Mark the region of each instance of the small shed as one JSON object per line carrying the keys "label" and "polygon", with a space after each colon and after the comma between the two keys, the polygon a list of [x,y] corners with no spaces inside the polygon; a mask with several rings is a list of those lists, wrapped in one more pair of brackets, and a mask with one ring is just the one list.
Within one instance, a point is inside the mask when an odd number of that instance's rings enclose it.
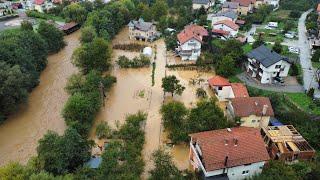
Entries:
{"label": "small shed", "polygon": [[151,57],[153,53],[153,51],[151,47],[146,47],[143,49],[143,53],[142,54],[148,57]]}

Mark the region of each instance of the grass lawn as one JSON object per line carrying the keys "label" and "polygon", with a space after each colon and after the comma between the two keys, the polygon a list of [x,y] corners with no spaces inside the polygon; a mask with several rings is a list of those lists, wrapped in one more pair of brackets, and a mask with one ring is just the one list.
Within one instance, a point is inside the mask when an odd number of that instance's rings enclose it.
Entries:
{"label": "grass lawn", "polygon": [[259,33],[262,33],[263,40],[266,42],[273,42],[280,41],[282,42],[284,38],[280,31],[276,29],[268,29],[261,28],[257,29],[255,34],[254,37],[255,39],[259,39],[258,38]]}
{"label": "grass lawn", "polygon": [[[316,106],[311,98],[306,95],[307,94],[301,93],[286,93],[287,97],[288,97],[296,104],[301,108],[307,112],[310,112],[316,115],[320,115],[320,108],[316,107]],[[314,106],[313,108],[311,107],[310,109],[310,106]]]}

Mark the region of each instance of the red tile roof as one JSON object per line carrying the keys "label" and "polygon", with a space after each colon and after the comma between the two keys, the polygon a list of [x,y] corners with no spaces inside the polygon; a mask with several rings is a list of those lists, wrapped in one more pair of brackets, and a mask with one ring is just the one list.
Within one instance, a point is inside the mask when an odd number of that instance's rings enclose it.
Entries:
{"label": "red tile roof", "polygon": [[182,44],[193,38],[201,42],[202,42],[203,35],[204,36],[208,36],[208,32],[207,31],[204,27],[193,24],[186,26],[185,29],[178,34],[177,37],[180,43]]}
{"label": "red tile roof", "polygon": [[320,12],[320,2],[317,7],[317,12]]}
{"label": "red tile roof", "polygon": [[239,29],[239,26],[232,21],[228,20],[222,20],[217,22],[213,25],[225,24],[223,25],[225,25],[236,31],[237,30]]}
{"label": "red tile roof", "polygon": [[253,4],[257,1],[255,0],[232,0],[232,2],[238,2],[240,6],[244,6],[248,7],[251,3]]}
{"label": "red tile roof", "polygon": [[263,140],[260,135],[259,129],[247,127],[238,127],[230,129],[232,130],[223,129],[203,132],[191,134],[192,139],[193,143],[197,142],[200,147],[202,154],[203,159],[202,162],[207,172],[224,168],[237,166],[264,161],[268,161],[270,159]]}
{"label": "red tile roof", "polygon": [[245,85],[241,83],[231,83],[231,85],[233,92],[235,96],[235,98],[244,97],[249,97],[249,94]]}
{"label": "red tile roof", "polygon": [[34,3],[34,4],[38,5],[42,5],[45,1],[46,0],[35,0]]}
{"label": "red tile roof", "polygon": [[209,79],[208,82],[210,86],[231,86],[231,83],[226,79],[222,77],[217,75],[217,76],[214,77]]}
{"label": "red tile roof", "polygon": [[217,34],[224,35],[228,35],[231,33],[229,31],[225,31],[220,29],[213,29],[212,32]]}
{"label": "red tile roof", "polygon": [[274,116],[274,112],[270,101],[268,97],[244,97],[240,98],[237,98],[231,99],[231,103],[234,110],[235,116],[240,117],[246,117],[252,115],[260,116],[264,113],[263,112],[264,107],[267,107],[265,114],[265,116]]}
{"label": "red tile roof", "polygon": [[236,20],[236,22],[235,23],[240,25],[244,25],[245,24],[245,20]]}

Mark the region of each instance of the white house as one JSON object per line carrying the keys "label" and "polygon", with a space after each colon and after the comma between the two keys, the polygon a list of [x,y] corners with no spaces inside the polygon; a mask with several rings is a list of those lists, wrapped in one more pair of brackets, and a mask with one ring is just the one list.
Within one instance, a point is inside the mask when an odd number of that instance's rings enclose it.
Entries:
{"label": "white house", "polygon": [[207,9],[214,5],[215,4],[215,0],[192,0],[192,6],[194,10],[202,8],[200,7],[202,6],[206,9]]}
{"label": "white house", "polygon": [[198,59],[198,58],[201,54],[201,46],[203,42],[203,37],[208,36],[208,32],[207,31],[204,27],[193,24],[186,26],[183,31],[182,31],[177,35],[178,43],[178,48],[176,48],[176,51],[182,59],[183,60],[192,60],[194,61]]}
{"label": "white house", "polygon": [[288,74],[291,64],[288,58],[280,55],[272,50],[268,49],[266,46],[262,45],[261,46],[255,49],[248,53],[247,52],[248,61],[246,64],[246,70],[248,74],[252,77],[256,78],[257,80],[263,84],[278,82],[280,82],[283,78],[288,76]]}
{"label": "white house", "polygon": [[201,173],[204,179],[215,178],[221,179],[238,180],[247,179],[254,175],[261,173],[266,162],[270,159],[263,140],[260,134],[260,130],[255,128],[245,127],[236,127],[232,128],[222,129],[191,134],[189,161],[193,168],[195,170]]}
{"label": "white house", "polygon": [[207,20],[210,21],[211,21],[212,26],[212,28],[214,24],[218,22],[223,20],[227,20],[231,21],[236,22],[236,21],[238,17],[237,13],[235,13],[235,12],[231,10],[226,10],[228,11],[221,11],[217,13],[209,14],[208,13]]}
{"label": "white house", "polygon": [[239,26],[232,21],[228,20],[223,20],[219,21],[213,24],[212,29],[215,30],[222,30],[230,33],[230,36],[235,37],[237,36],[239,28]]}
{"label": "white house", "polygon": [[145,41],[152,41],[156,39],[159,35],[159,32],[157,32],[155,23],[150,22],[146,22],[141,18],[137,21],[130,21],[128,25],[129,29],[129,38],[132,39],[140,40]]}
{"label": "white house", "polygon": [[264,0],[265,4],[271,5],[275,7],[275,8],[279,7],[279,1],[281,0]]}
{"label": "white house", "polygon": [[270,118],[274,116],[274,112],[270,101],[269,98],[265,97],[242,97],[238,98],[231,99],[227,105],[227,112],[233,119],[238,118],[240,118],[240,122],[238,122],[241,126],[252,127],[256,128],[267,127],[269,123],[270,119]]}
{"label": "white house", "polygon": [[216,76],[214,77],[209,79],[208,82],[208,83],[210,87],[214,92],[219,101],[227,101],[234,98],[247,97],[249,97],[249,94],[246,87],[241,83],[231,83],[226,79],[220,76]]}

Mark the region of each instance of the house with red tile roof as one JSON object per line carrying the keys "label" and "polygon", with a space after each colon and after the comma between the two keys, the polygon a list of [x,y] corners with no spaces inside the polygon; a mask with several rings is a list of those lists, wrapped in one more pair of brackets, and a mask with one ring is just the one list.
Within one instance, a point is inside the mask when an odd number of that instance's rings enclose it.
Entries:
{"label": "house with red tile roof", "polygon": [[274,112],[270,101],[268,97],[238,97],[240,98],[235,98],[230,100],[227,106],[227,113],[233,118],[240,118],[240,122],[238,122],[241,126],[252,127],[256,128],[261,127],[267,127],[271,118],[274,116]]}
{"label": "house with red tile roof", "polygon": [[204,179],[211,178],[217,178],[233,180],[238,180],[247,179],[256,174],[260,174],[265,164],[270,159],[259,129],[247,127],[236,127],[234,128],[229,128],[190,134],[191,139],[190,144],[190,153],[189,157],[190,163],[195,170],[200,172],[204,177]]}
{"label": "house with red tile roof", "polygon": [[227,79],[220,76],[216,76],[214,77],[209,79],[208,82],[209,86],[214,92],[219,101],[228,101],[231,99],[241,97],[249,97],[249,95],[247,89],[244,84],[240,83],[230,83]]}
{"label": "house with red tile roof", "polygon": [[228,31],[232,37],[236,37],[238,33],[239,27],[235,22],[228,20],[223,20],[219,21],[213,24],[212,29],[214,30],[218,29],[219,30]]}
{"label": "house with red tile roof", "polygon": [[198,25],[192,24],[187,26],[186,26],[183,31],[182,31],[177,35],[178,43],[178,48],[176,48],[176,51],[182,59],[183,60],[192,60],[194,61],[198,59],[201,54],[201,46],[203,42],[203,38],[208,35],[208,31],[203,27]]}
{"label": "house with red tile roof", "polygon": [[316,10],[319,15],[320,13],[320,2],[317,6],[317,9]]}
{"label": "house with red tile roof", "polygon": [[234,2],[239,3],[238,12],[239,15],[246,15],[250,12],[253,12],[253,9],[255,5],[256,1],[257,0],[232,0],[232,2]]}
{"label": "house with red tile roof", "polygon": [[53,8],[53,3],[46,0],[34,0],[33,2],[34,10],[39,11],[37,12],[43,13],[47,11],[52,8]]}

